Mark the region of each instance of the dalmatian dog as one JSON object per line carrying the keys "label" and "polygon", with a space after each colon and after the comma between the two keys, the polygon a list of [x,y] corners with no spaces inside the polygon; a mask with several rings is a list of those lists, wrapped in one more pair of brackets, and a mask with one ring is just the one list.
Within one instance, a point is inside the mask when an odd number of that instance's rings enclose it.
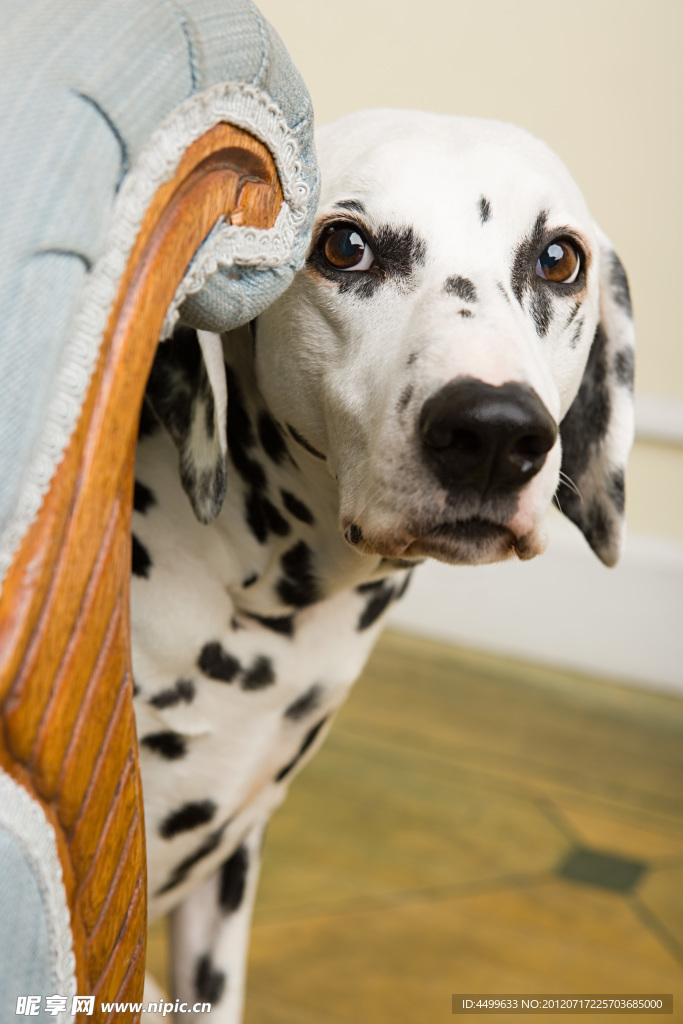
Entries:
{"label": "dalmatian dog", "polygon": [[178,1004],[212,1003],[212,1020],[235,1024],[241,1019],[249,923],[265,826],[294,776],[318,748],[375,642],[387,611],[404,593],[414,566],[429,556],[456,565],[536,557],[546,546],[544,522],[553,498],[607,566],[618,559],[623,530],[624,469],[632,438],[633,331],[626,274],[565,167],[545,146],[522,130],[499,123],[413,112],[371,111],[344,118],[319,132],[322,196],[307,263],[283,296],[251,325],[223,337],[182,326],[159,348],[147,390],[137,460],[133,523],[132,646],[146,825],[151,920],[171,911],[172,974]]}

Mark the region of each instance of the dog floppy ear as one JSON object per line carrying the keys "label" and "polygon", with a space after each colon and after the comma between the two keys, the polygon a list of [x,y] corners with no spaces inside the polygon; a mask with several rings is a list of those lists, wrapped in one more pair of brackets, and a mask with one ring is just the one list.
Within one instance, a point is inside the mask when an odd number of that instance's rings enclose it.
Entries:
{"label": "dog floppy ear", "polygon": [[197,518],[204,523],[212,521],[220,511],[225,496],[227,476],[227,387],[221,340],[219,335],[179,325],[169,340],[159,344],[146,390],[146,398],[162,424],[166,427],[178,450],[181,483],[189,498]]}
{"label": "dog floppy ear", "polygon": [[633,382],[634,352],[634,332],[628,283],[624,269],[607,238],[600,231],[600,317],[578,393],[560,426],[562,449],[562,477],[557,493],[562,512],[581,529],[593,550],[606,565],[614,566],[619,558],[624,536],[624,472],[634,433]]}

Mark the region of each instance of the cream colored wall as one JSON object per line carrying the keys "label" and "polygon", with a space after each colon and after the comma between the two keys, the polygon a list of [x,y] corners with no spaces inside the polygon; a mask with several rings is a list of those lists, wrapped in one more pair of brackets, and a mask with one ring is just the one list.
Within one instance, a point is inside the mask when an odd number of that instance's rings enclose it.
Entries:
{"label": "cream colored wall", "polygon": [[[561,156],[583,189],[592,210],[617,247],[631,280],[639,339],[637,389],[643,393],[683,400],[683,333],[679,308],[683,303],[683,205],[680,201],[683,163],[680,105],[683,94],[683,0],[574,0],[552,4],[542,0],[257,0],[258,6],[278,30],[309,86],[319,124],[356,109],[377,106],[407,107],[511,121],[541,137]],[[683,540],[683,447],[638,443],[629,471],[629,518],[632,529]]]}

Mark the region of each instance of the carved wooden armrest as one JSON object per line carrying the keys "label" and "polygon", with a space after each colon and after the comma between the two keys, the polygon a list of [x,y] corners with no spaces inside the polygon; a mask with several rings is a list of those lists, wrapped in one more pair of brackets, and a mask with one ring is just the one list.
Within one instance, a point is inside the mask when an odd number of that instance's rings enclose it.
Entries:
{"label": "carved wooden armrest", "polygon": [[0,599],[0,765],[40,803],[55,832],[71,919],[78,993],[95,994],[94,1020],[139,1020],[139,1013],[102,1013],[100,1001],[136,1001],[142,999],[146,941],[146,879],[143,811],[133,706],[129,632],[130,527],[136,435],[144,388],[167,310],[195,252],[221,215],[243,226],[272,227],[283,201],[276,170],[268,150],[252,136],[226,124],[218,124],[188,148],[173,179],[160,187],[148,209],[114,303],[80,419],[40,511],[15,556]]}

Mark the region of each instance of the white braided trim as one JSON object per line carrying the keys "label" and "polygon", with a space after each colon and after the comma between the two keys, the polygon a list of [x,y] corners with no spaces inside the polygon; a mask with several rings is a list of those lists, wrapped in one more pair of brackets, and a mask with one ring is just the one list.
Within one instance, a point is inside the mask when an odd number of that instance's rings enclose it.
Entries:
{"label": "white braided trim", "polygon": [[179,105],[152,135],[123,184],[113,209],[112,222],[102,256],[88,278],[74,330],[65,346],[37,448],[24,476],[16,508],[0,540],[0,589],[14,554],[40,508],[78,420],[119,284],[149,204],[160,185],[172,178],[187,147],[217,124],[224,121],[248,131],[266,145],[275,160],[285,201],[273,229],[224,227],[212,233],[207,252],[193,264],[175,296],[164,325],[163,337],[177,317],[177,309],[188,294],[198,290],[219,265],[235,264],[277,267],[289,261],[298,229],[305,219],[310,190],[302,176],[297,143],[279,107],[262,90],[250,85],[220,83]]}
{"label": "white braided trim", "polygon": [[292,211],[284,202],[272,229],[241,228],[226,224],[222,219],[198,251],[176,292],[165,318],[160,340],[165,340],[169,338],[177,321],[180,307],[188,296],[201,290],[209,277],[221,267],[237,265],[271,268],[284,265],[291,257],[298,224],[294,225]]}
{"label": "white braided trim", "polygon": [[[44,995],[56,993],[67,997],[69,1009],[76,990],[75,961],[69,912],[54,832],[39,803],[32,799],[26,790],[0,769],[0,824],[21,846],[24,854],[31,867],[42,898],[48,930],[50,957],[51,991]],[[64,1023],[72,1019],[64,1010],[54,1019]]]}

